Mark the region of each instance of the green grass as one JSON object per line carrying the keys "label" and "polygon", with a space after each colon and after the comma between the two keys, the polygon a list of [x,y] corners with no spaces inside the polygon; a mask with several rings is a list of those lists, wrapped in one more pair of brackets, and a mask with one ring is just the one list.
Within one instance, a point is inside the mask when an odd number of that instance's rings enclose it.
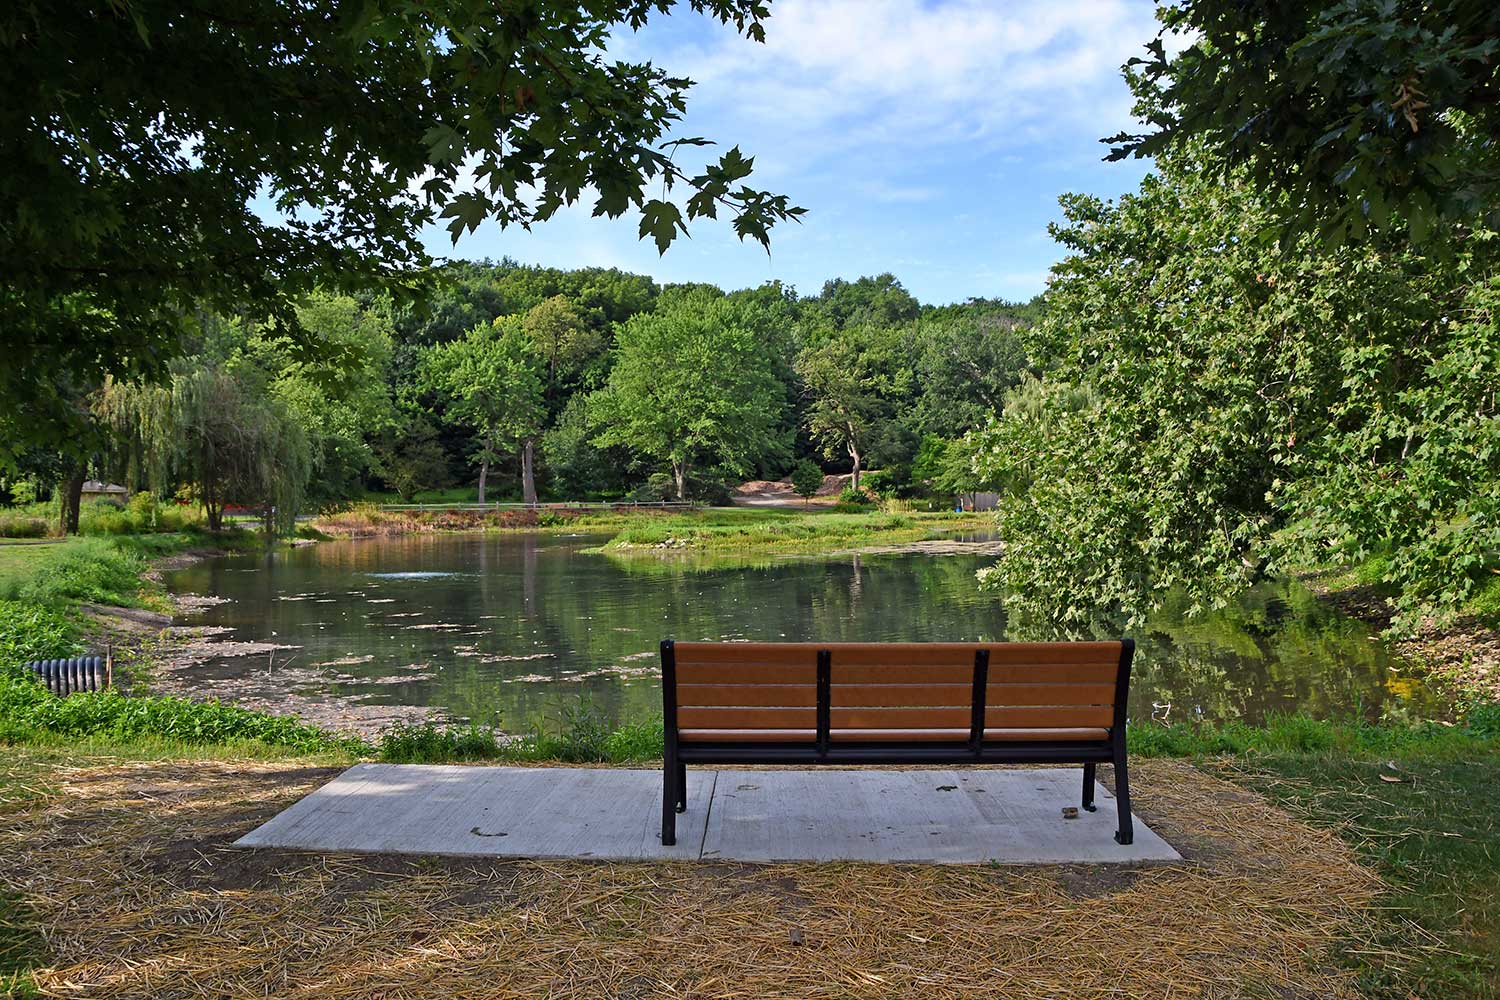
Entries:
{"label": "green grass", "polygon": [[213,534],[197,531],[112,537],[74,537],[53,542],[0,544],[0,600],[19,601],[55,607],[79,601],[124,607],[141,606],[144,595],[153,591],[143,587],[141,576],[151,559],[198,547],[245,548],[258,544],[256,535],[239,529]]}
{"label": "green grass", "polygon": [[[850,513],[775,512],[775,517],[764,511],[713,511],[696,514],[653,518],[625,527],[602,549],[607,553],[646,549],[673,550],[799,553],[871,545],[912,543],[954,532],[982,530],[992,526],[988,516],[947,513],[918,513],[896,514],[876,512]],[[732,518],[724,515],[752,515]]]}
{"label": "green grass", "polygon": [[457,761],[492,761],[588,763],[631,763],[658,760],[663,756],[663,728],[660,718],[614,727],[610,726],[586,701],[566,711],[558,726],[536,724],[533,733],[509,738],[490,728],[477,725],[443,726],[431,723],[399,725],[383,731],[376,751],[381,760],[393,763],[437,763]]}
{"label": "green grass", "polygon": [[138,740],[164,740],[187,745],[254,742],[304,753],[343,752],[359,755],[369,752],[366,743],[356,738],[332,734],[288,716],[277,716],[216,702],[194,702],[172,697],[128,697],[115,689],[60,698],[51,695],[40,683],[12,668],[0,673],[0,744],[50,743],[55,738],[95,740],[122,745]]}
{"label": "green grass", "polygon": [[1384,724],[1316,720],[1299,716],[1274,717],[1261,727],[1237,723],[1162,726],[1156,725],[1132,725],[1127,732],[1129,752],[1136,757],[1183,757],[1271,753],[1314,754],[1333,752],[1348,754],[1416,753],[1452,756],[1480,753],[1500,753],[1500,705],[1477,705],[1470,710],[1462,725],[1450,726],[1438,723]]}
{"label": "green grass", "polygon": [[1233,724],[1215,726],[1131,727],[1128,736],[1131,755],[1210,758],[1222,765],[1227,777],[1262,793],[1311,824],[1334,829],[1392,888],[1373,917],[1373,936],[1350,942],[1344,954],[1368,995],[1396,1000],[1418,997],[1489,1000],[1500,997],[1500,821],[1494,804],[1500,800],[1500,704],[1472,707],[1462,725],[1377,725],[1318,721],[1295,717],[1275,718],[1262,728]]}
{"label": "green grass", "polygon": [[1374,755],[1330,751],[1314,753],[1273,752],[1252,757],[1252,767],[1231,776],[1316,825],[1333,827],[1391,886],[1374,923],[1374,934],[1350,943],[1344,958],[1356,971],[1367,995],[1398,1000],[1414,997],[1484,1000],[1500,997],[1500,824],[1495,805],[1500,799],[1500,754],[1462,756],[1411,751]]}

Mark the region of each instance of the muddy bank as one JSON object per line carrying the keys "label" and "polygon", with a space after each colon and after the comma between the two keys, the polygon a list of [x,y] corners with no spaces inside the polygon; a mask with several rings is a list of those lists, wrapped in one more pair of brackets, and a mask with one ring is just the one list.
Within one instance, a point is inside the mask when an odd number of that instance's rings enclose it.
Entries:
{"label": "muddy bank", "polygon": [[[420,706],[361,704],[347,697],[335,699],[319,692],[329,682],[343,679],[336,662],[313,664],[302,662],[300,647],[290,643],[239,640],[229,628],[196,624],[192,619],[226,599],[185,594],[170,596],[172,615],[154,610],[84,605],[84,643],[89,650],[108,654],[113,658],[117,685],[128,694],[172,695],[198,701],[218,700],[254,710],[295,715],[321,728],[373,737],[390,725],[442,718],[438,711]],[[200,549],[155,560],[143,577],[160,585],[162,574],[225,553],[213,549]]]}
{"label": "muddy bank", "polygon": [[[1500,702],[1500,629],[1473,616],[1460,616],[1443,626],[1430,617],[1423,619],[1415,635],[1394,639],[1390,644],[1393,651],[1422,669],[1427,684],[1457,702],[1486,701]],[[1361,586],[1333,589],[1327,586],[1318,574],[1302,577],[1302,582],[1323,601],[1342,613],[1365,622],[1383,631],[1391,626],[1393,612],[1389,600],[1374,586]]]}

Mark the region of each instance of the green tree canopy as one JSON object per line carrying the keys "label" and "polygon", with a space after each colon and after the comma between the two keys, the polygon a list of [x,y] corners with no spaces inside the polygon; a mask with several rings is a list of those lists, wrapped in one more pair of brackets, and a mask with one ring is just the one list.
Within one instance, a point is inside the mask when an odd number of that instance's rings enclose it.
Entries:
{"label": "green tree canopy", "polygon": [[797,357],[796,371],[804,387],[807,403],[806,420],[812,437],[830,458],[847,455],[852,463],[852,487],[858,491],[865,459],[889,418],[890,407],[884,395],[890,388],[889,381],[878,369],[869,350],[852,333],[844,332],[806,349]]}
{"label": "green tree canopy", "polygon": [[[1113,205],[1083,195],[1063,199],[1067,222],[1054,230],[1071,254],[1054,268],[1045,318],[1023,336],[1045,379],[1017,391],[977,452],[981,472],[1021,494],[1001,507],[998,523],[1006,547],[995,578],[1013,594],[1011,607],[1084,631],[1096,613],[1139,618],[1178,589],[1193,609],[1221,602],[1264,572],[1383,554],[1407,625],[1425,611],[1450,612],[1500,561],[1500,352],[1494,277],[1478,267],[1487,247],[1449,259],[1368,246],[1331,249],[1305,235],[1287,253],[1254,239],[1281,208],[1247,173],[1233,174],[1229,184],[1197,158],[1173,153],[1140,189]],[[1473,237],[1481,245],[1497,239],[1483,230]]]}
{"label": "green tree canopy", "polygon": [[[637,214],[641,233],[663,250],[695,219],[726,213],[739,236],[767,243],[771,226],[801,213],[783,197],[746,186],[753,162],[736,148],[694,170],[672,156],[705,140],[669,137],[682,118],[690,83],[650,64],[611,60],[605,51],[612,28],[635,28],[676,6],[675,0],[525,0],[515,3],[379,0],[353,4],[321,0],[210,0],[185,6],[172,0],[20,0],[0,10],[0,246],[0,315],[9,357],[0,371],[0,461],[10,462],[28,441],[68,446],[82,424],[71,384],[87,393],[109,377],[160,376],[183,347],[184,319],[195,308],[268,320],[301,341],[295,303],[316,286],[347,292],[381,285],[402,292],[430,261],[419,238],[423,225],[443,220],[454,237],[492,219],[503,225],[531,226],[593,191],[595,215]],[[692,0],[691,6],[757,40],[763,39],[764,0]]]}
{"label": "green tree canopy", "polygon": [[1192,40],[1179,54],[1169,55],[1164,37],[1150,43],[1142,74],[1150,89],[1143,107],[1151,132],[1115,135],[1112,157],[1157,155],[1203,144],[1211,154],[1204,164],[1221,177],[1242,167],[1261,189],[1289,195],[1274,217],[1278,230],[1291,218],[1298,232],[1317,228],[1336,241],[1405,226],[1413,242],[1423,245],[1438,226],[1458,225],[1500,228],[1500,7],[1491,0],[1297,0],[1268,4],[1221,0],[1186,0],[1158,7],[1164,31]]}
{"label": "green tree canopy", "polygon": [[592,421],[600,428],[594,440],[602,446],[621,445],[671,466],[678,498],[686,500],[688,472],[700,464],[711,464],[740,474],[771,456],[785,454],[786,436],[782,423],[786,395],[771,366],[747,304],[701,292],[674,296],[652,313],[638,315],[621,326],[616,339],[615,360],[607,386],[591,398]]}
{"label": "green tree canopy", "polygon": [[475,451],[480,463],[478,500],[484,502],[490,464],[508,454],[520,453],[524,503],[537,502],[533,465],[535,446],[546,425],[544,361],[515,320],[489,326],[478,326],[462,339],[429,349],[421,367],[422,382],[447,400],[446,417],[467,427],[475,435]]}

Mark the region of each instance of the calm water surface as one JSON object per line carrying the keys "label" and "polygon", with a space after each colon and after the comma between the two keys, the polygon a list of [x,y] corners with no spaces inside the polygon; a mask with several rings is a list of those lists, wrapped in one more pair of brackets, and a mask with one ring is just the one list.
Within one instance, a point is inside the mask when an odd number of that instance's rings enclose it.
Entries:
{"label": "calm water surface", "polygon": [[[188,621],[231,628],[233,639],[284,642],[301,648],[294,656],[301,693],[371,705],[423,705],[518,730],[585,697],[612,721],[660,711],[655,649],[662,638],[855,641],[994,640],[1008,638],[1002,603],[974,586],[974,571],[991,560],[983,556],[898,554],[771,560],[759,566],[709,569],[653,558],[622,561],[582,551],[603,542],[596,537],[539,534],[435,535],[329,543],[269,554],[217,558],[169,575],[171,590],[229,599]],[[1263,720],[1270,713],[1296,711],[1322,716],[1426,715],[1428,701],[1363,624],[1322,609],[1305,590],[1285,585],[1254,590],[1232,611],[1192,621],[1168,613],[1139,634],[1131,717]],[[205,670],[203,682],[264,668],[256,662],[224,661]]]}

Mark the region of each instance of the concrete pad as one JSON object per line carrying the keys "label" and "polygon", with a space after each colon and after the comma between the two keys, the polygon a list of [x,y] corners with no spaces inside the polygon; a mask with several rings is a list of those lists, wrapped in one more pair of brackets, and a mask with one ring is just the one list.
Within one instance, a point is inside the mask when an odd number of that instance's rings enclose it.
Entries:
{"label": "concrete pad", "polygon": [[841,770],[723,771],[718,776],[702,857],[758,862],[851,860],[881,862],[960,863],[1074,863],[1179,860],[1179,853],[1136,818],[1133,845],[1116,845],[1117,813],[1114,797],[1096,783],[1096,812],[1079,811],[1076,819],[1063,818],[1062,807],[1079,805],[1082,770],[1052,768],[1015,770]]}
{"label": "concrete pad", "polygon": [[236,842],[237,846],[269,846],[312,850],[519,857],[593,858],[623,860],[699,858],[715,773],[688,773],[689,813],[678,816],[677,845],[664,848],[659,841],[661,780],[659,771],[579,768],[535,768],[362,764],[355,766]]}
{"label": "concrete pad", "polygon": [[360,764],[240,839],[236,845],[336,851],[628,860],[853,861],[951,863],[1070,863],[1178,860],[1178,853],[1137,819],[1133,846],[1115,845],[1116,812],[1113,797],[1096,785],[1098,811],[1065,820],[1061,808],[1078,804],[1081,769],[957,770],[688,770],[688,812],[677,816],[677,844],[667,849],[659,843],[661,776],[658,770],[484,767]]}

